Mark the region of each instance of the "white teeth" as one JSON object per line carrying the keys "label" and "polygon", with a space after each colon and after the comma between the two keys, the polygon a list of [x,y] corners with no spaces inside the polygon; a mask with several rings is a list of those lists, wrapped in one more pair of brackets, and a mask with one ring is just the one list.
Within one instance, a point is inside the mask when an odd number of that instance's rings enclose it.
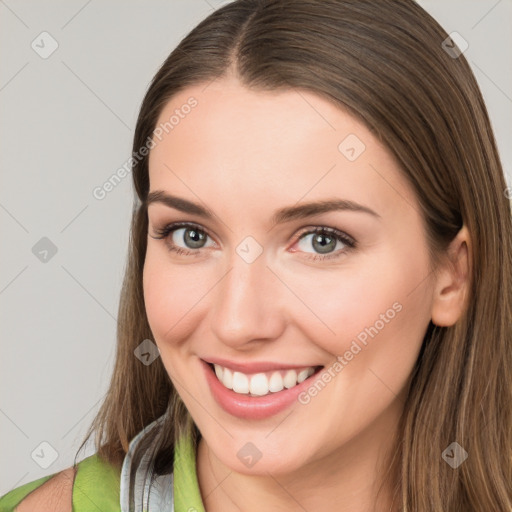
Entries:
{"label": "white teeth", "polygon": [[278,392],[282,390],[283,390],[284,386],[283,379],[280,373],[278,372],[274,372],[271,376],[268,387],[271,392]]}
{"label": "white teeth", "polygon": [[234,372],[227,368],[214,364],[215,373],[219,381],[227,388],[241,394],[249,394],[252,396],[263,396],[269,394],[270,392],[275,393],[281,391],[285,388],[289,389],[304,381],[315,372],[314,366],[295,370],[284,370],[248,375],[241,372]]}
{"label": "white teeth", "polygon": [[305,370],[300,371],[297,376],[297,382],[300,383],[304,381],[309,375],[309,372],[308,374],[309,369],[305,369]]}
{"label": "white teeth", "polygon": [[284,386],[289,389],[290,388],[295,386],[297,382],[297,374],[295,370],[288,370],[284,377],[283,382],[284,380]]}
{"label": "white teeth", "polygon": [[231,371],[230,370],[226,368],[222,368],[223,372],[222,379],[219,379],[223,384],[226,388],[231,389],[233,388],[233,375]]}
{"label": "white teeth", "polygon": [[247,394],[249,391],[249,381],[247,375],[239,372],[233,372],[233,391],[238,393]]}
{"label": "white teeth", "polygon": [[268,380],[264,373],[259,373],[252,376],[250,380],[250,385],[249,387],[251,394],[261,396],[268,394],[269,391]]}

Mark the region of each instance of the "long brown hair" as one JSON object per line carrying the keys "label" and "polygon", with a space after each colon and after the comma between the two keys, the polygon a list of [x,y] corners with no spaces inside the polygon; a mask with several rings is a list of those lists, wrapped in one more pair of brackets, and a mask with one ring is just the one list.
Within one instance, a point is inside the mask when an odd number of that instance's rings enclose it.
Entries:
{"label": "long brown hair", "polygon": [[[144,339],[153,339],[146,315],[142,287],[147,231],[148,157],[138,153],[152,135],[162,109],[175,94],[189,86],[209,82],[232,71],[243,85],[260,91],[298,88],[316,93],[348,111],[365,124],[396,157],[407,180],[415,190],[425,222],[433,261],[437,260],[463,225],[469,229],[471,270],[467,309],[453,327],[428,326],[412,378],[398,433],[394,462],[397,511],[512,511],[512,381],[512,232],[510,203],[505,194],[506,184],[486,107],[476,81],[464,55],[454,56],[442,44],[449,34],[413,0],[238,0],[221,7],[197,25],[177,46],[154,77],[142,103],[133,141],[133,180],[137,197],[133,210],[128,262],[119,306],[116,362],[108,393],[81,447],[95,431],[97,454],[119,467],[132,438],[145,426],[168,411],[154,458],[157,472],[170,471],[176,437],[187,431],[197,440],[199,434],[159,359],[145,367],[134,355],[134,350]],[[441,453],[454,441],[467,451],[468,457],[456,470],[444,461]]]}

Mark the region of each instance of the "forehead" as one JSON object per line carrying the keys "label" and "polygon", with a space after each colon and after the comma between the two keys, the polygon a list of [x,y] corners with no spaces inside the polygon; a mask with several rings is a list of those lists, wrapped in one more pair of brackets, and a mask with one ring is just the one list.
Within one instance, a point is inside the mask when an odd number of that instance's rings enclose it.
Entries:
{"label": "forehead", "polygon": [[202,84],[187,88],[172,98],[161,112],[153,138],[155,144],[149,157],[150,189],[177,192],[195,201],[199,198],[227,201],[241,207],[252,202],[275,202],[276,206],[321,198],[350,196],[352,200],[373,203],[374,209],[386,210],[400,196],[405,204],[415,199],[390,151],[357,119],[327,100],[309,91],[294,89],[279,91],[263,91],[249,90],[232,78],[223,78],[208,84]]}

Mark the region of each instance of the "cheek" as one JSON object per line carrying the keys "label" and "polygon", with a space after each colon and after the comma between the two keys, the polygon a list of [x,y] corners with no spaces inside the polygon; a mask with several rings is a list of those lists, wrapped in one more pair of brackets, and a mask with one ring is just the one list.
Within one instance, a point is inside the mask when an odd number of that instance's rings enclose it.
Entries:
{"label": "cheek", "polygon": [[143,271],[143,289],[145,308],[148,321],[154,340],[160,351],[162,362],[170,378],[180,374],[179,366],[183,358],[174,356],[183,344],[178,343],[180,338],[184,339],[183,335],[177,336],[186,324],[185,305],[181,299],[184,295],[179,279],[179,272],[170,272],[170,265],[164,263],[159,251],[153,251],[148,248]]}
{"label": "cheek", "polygon": [[[428,272],[427,261],[421,253],[416,253],[416,259],[410,259],[410,254],[403,249],[394,251],[387,249],[370,262],[366,261],[357,268],[350,268],[336,277],[334,285],[332,276],[322,278],[325,292],[317,295],[310,295],[308,299],[317,304],[316,313],[336,334],[325,336],[326,329],[314,331],[307,319],[302,320],[302,328],[310,340],[334,356],[327,369],[326,384],[312,384],[300,398],[313,415],[320,415],[327,410],[331,411],[325,429],[338,429],[338,425],[343,424],[345,429],[339,429],[339,437],[346,439],[360,431],[363,425],[368,425],[389,408],[406,384],[418,355],[422,340],[429,321],[429,283],[424,279]],[[297,425],[297,429],[306,428],[311,430],[311,436],[318,435],[318,425]],[[332,410],[333,399],[338,405]]]}
{"label": "cheek", "polygon": [[154,252],[148,246],[143,272],[143,289],[145,308],[149,323],[157,342],[164,327],[163,323],[169,311],[169,301],[171,288],[169,288],[164,272],[165,268],[155,256]]}
{"label": "cheek", "polygon": [[207,273],[196,269],[191,272],[191,266],[170,263],[167,251],[161,247],[148,246],[143,272],[143,288],[145,307],[149,323],[156,342],[160,346],[165,345],[169,347],[172,340],[172,345],[178,346],[189,337],[197,326],[198,321],[197,317],[202,313],[205,303],[204,296],[206,292],[213,284],[212,277],[208,277]]}
{"label": "cheek", "polygon": [[312,288],[311,277],[295,278],[299,296],[303,297],[318,320],[309,314],[297,319],[308,338],[336,357],[351,349],[356,352],[358,347],[353,345],[354,339],[363,349],[379,343],[380,347],[370,358],[380,353],[380,348],[385,349],[391,358],[396,350],[410,350],[411,354],[416,352],[430,320],[431,291],[428,278],[428,261],[426,253],[405,247],[392,249],[388,247],[367,260],[358,260],[357,264],[341,268],[338,273],[319,274]]}

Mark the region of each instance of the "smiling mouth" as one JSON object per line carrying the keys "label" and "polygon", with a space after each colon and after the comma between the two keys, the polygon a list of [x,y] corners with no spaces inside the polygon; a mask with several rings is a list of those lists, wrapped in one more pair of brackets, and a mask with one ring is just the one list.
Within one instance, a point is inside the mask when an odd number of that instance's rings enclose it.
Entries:
{"label": "smiling mouth", "polygon": [[317,373],[324,367],[322,366],[313,366],[290,369],[277,370],[252,374],[247,374],[240,372],[231,370],[218,364],[207,363],[215,374],[220,383],[226,388],[231,390],[238,394],[255,397],[260,397],[279,392],[285,389],[291,389]]}

